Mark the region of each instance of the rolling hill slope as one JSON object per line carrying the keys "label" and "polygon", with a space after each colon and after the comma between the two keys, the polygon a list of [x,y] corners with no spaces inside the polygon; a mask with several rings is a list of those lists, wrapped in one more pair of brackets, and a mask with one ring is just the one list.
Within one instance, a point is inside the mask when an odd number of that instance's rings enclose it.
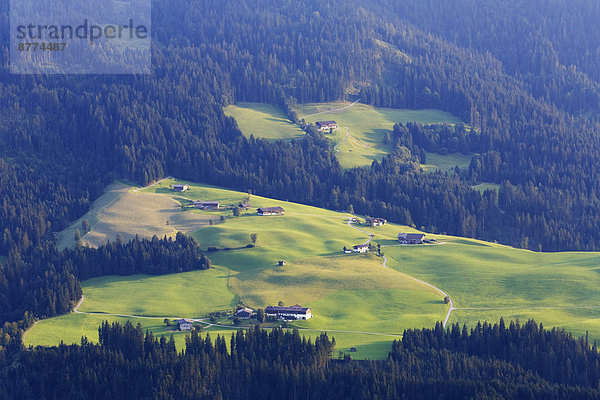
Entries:
{"label": "rolling hill slope", "polygon": [[[293,322],[292,326],[302,329],[306,335],[326,330],[335,336],[341,351],[357,346],[356,358],[384,358],[392,341],[406,329],[428,327],[445,318],[449,309],[440,293],[416,279],[435,285],[447,293],[455,303],[448,323],[473,324],[480,320],[496,320],[501,316],[525,319],[532,317],[546,325],[563,326],[578,335],[589,331],[592,338],[600,338],[600,255],[596,253],[535,253],[471,239],[429,234],[427,238],[437,240],[436,244],[418,245],[400,245],[396,239],[398,232],[416,232],[413,228],[390,224],[379,227],[357,226],[348,222],[350,215],[189,182],[191,190],[175,194],[170,187],[177,181],[169,179],[138,192],[151,197],[170,198],[182,204],[190,200],[220,200],[224,208],[218,211],[195,210],[181,211],[181,218],[201,216],[218,222],[192,233],[202,248],[217,250],[208,253],[213,262],[214,269],[156,277],[141,276],[97,278],[84,282],[84,300],[78,312],[39,322],[26,336],[27,345],[51,345],[61,341],[78,342],[81,335],[96,339],[96,321],[121,319],[126,315],[161,335],[170,334],[162,323],[163,318],[187,317],[197,319],[208,331],[228,332],[235,327],[230,319],[223,317],[211,322],[206,315],[212,312],[231,312],[237,304],[258,308],[279,303],[311,306],[315,317],[308,321]],[[343,254],[342,248],[370,241],[380,246],[385,257],[369,254]],[[281,206],[286,210],[283,216],[257,216],[254,207]],[[233,216],[231,208],[249,197],[251,208],[238,217]],[[256,246],[249,247],[251,233],[257,233]],[[142,220],[147,209],[139,207],[137,218]],[[286,260],[288,265],[278,266],[277,260]]]}

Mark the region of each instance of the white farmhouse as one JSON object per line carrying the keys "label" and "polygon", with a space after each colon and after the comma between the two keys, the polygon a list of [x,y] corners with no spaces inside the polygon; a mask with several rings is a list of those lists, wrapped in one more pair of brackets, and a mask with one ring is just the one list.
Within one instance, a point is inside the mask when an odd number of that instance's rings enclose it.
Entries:
{"label": "white farmhouse", "polygon": [[369,251],[369,244],[360,244],[362,245],[357,245],[353,246],[353,251],[357,253],[364,253]]}

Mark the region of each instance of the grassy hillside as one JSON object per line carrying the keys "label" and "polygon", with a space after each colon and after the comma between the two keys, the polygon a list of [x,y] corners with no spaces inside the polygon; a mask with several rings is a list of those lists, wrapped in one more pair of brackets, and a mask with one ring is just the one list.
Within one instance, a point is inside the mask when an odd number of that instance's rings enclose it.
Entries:
{"label": "grassy hillside", "polygon": [[[378,108],[358,103],[354,104],[335,102],[331,103],[316,103],[299,105],[296,110],[300,117],[311,123],[321,120],[336,120],[341,129],[327,135],[332,141],[341,164],[346,168],[358,166],[369,166],[374,159],[380,160],[391,150],[382,143],[386,132],[392,130],[394,124],[399,122],[442,123],[456,124],[462,122],[458,118],[448,113],[433,109],[425,109],[419,110]],[[280,108],[270,105],[258,103],[242,103],[228,106],[223,110],[227,115],[235,118],[244,135],[272,139],[292,139],[302,137],[305,133],[289,121]],[[457,165],[462,168],[468,167],[471,157],[459,154],[442,155],[429,153],[427,164],[423,166],[424,171],[449,170]]]}
{"label": "grassy hillside", "polygon": [[[386,254],[395,261],[392,265],[409,274],[434,284],[441,285],[452,298],[458,309],[453,312],[450,322],[471,323],[479,319],[497,320],[500,315],[509,318],[519,316],[522,320],[533,317],[548,326],[563,326],[581,336],[587,329],[593,338],[600,339],[598,314],[600,299],[598,267],[600,263],[600,256],[596,253],[536,253],[489,244],[477,245],[472,242],[458,243],[425,249],[418,248],[411,251],[398,247],[386,248]],[[462,310],[461,308],[478,308],[482,310]]]}
{"label": "grassy hillside", "polygon": [[[460,119],[448,113],[432,109],[415,110],[378,108],[358,103],[353,105],[349,103],[318,103],[319,104],[301,104],[297,109],[300,117],[311,123],[322,120],[334,120],[339,123],[340,129],[328,135],[335,144],[339,160],[343,167],[368,166],[375,159],[380,160],[391,150],[382,143],[386,132],[392,130],[395,123],[419,122],[424,123],[448,123],[452,124],[461,123]],[[457,159],[456,155],[445,156],[437,155],[427,155],[433,157],[424,170],[441,169],[446,170],[456,165],[463,166],[464,162],[463,158]]]}
{"label": "grassy hillside", "polygon": [[[94,247],[104,244],[108,240],[115,241],[117,234],[121,234],[124,240],[131,240],[137,233],[140,237],[149,238],[155,235],[159,237],[174,236],[177,231],[188,233],[193,232],[210,225],[210,221],[217,223],[221,214],[201,211],[187,212],[181,212],[182,196],[158,196],[144,192],[133,187],[120,183],[115,183],[109,187],[105,193],[93,203],[91,210],[58,235],[57,247],[61,249],[75,246],[75,233],[78,229],[82,236],[82,244]],[[82,220],[87,220],[90,227],[90,232],[83,232],[82,225]],[[164,188],[164,193],[173,193],[169,188]]]}
{"label": "grassy hillside", "polygon": [[[86,312],[98,312],[118,314],[130,314],[144,316],[192,317],[197,318],[213,311],[222,311],[231,309],[236,305],[235,296],[228,288],[229,273],[227,269],[218,266],[208,271],[195,271],[164,276],[154,276],[140,275],[121,277],[105,277],[90,279],[82,284],[85,300],[79,310]],[[127,286],[127,290],[122,289]]]}
{"label": "grassy hillside", "polygon": [[[188,333],[167,328],[162,319],[158,318],[152,319],[131,319],[119,317],[79,314],[72,313],[67,315],[41,321],[35,328],[27,332],[24,341],[28,346],[53,346],[59,344],[62,340],[65,344],[80,343],[82,335],[93,341],[98,342],[98,328],[104,321],[125,323],[128,319],[135,324],[140,323],[143,329],[151,330],[156,337],[164,336],[168,338],[173,335],[178,348],[183,349],[185,345],[185,338]],[[336,339],[336,351],[348,352],[351,346],[357,348],[357,352],[352,356],[359,359],[370,358],[384,358],[389,351],[391,341],[400,336],[388,335],[381,335],[351,334],[336,332],[329,332],[328,335]],[[203,335],[209,334],[214,339],[218,335],[224,336],[229,339],[236,329],[230,328],[209,327],[203,330]],[[318,330],[307,330],[302,331],[303,336],[314,339],[322,332]],[[226,340],[227,346],[230,340]]]}
{"label": "grassy hillside", "polygon": [[[85,300],[79,311],[141,316],[146,318],[133,318],[158,333],[168,333],[162,323],[164,316],[200,318],[213,311],[231,311],[239,303],[255,308],[279,303],[308,305],[313,309],[314,319],[292,323],[309,336],[324,330],[335,336],[340,350],[358,346],[357,358],[385,358],[391,342],[407,328],[428,327],[445,318],[448,308],[440,293],[417,280],[435,285],[450,295],[456,308],[452,313],[449,322],[473,324],[480,320],[497,321],[501,316],[525,320],[532,317],[548,326],[564,327],[578,335],[588,331],[593,339],[600,339],[600,253],[537,253],[470,239],[428,234],[438,244],[413,246],[399,245],[396,239],[398,232],[416,232],[411,228],[390,224],[375,228],[358,227],[373,234],[373,243],[381,245],[387,260],[387,269],[383,265],[384,258],[373,255],[342,255],[342,247],[366,242],[368,235],[347,225],[347,214],[250,195],[251,210],[237,219],[230,210],[214,211],[180,211],[183,219],[197,215],[209,215],[216,220],[225,220],[192,233],[203,248],[216,247],[224,250],[208,253],[215,267],[210,270],[163,276],[104,277],[83,282]],[[61,342],[78,342],[82,334],[94,339],[99,321],[119,317],[77,314],[71,314],[41,322],[27,334],[26,343],[47,345]],[[175,181],[167,180],[157,185],[135,192],[150,197],[166,198],[181,203],[188,199],[219,200],[226,206],[247,200],[247,194],[204,185],[192,185],[192,190],[176,194],[169,188]],[[258,206],[282,206],[286,211],[284,216],[261,217],[254,213]],[[247,248],[252,233],[258,233],[256,247]],[[231,320],[223,317],[217,324],[231,325]],[[287,261],[287,266],[277,266],[278,259]],[[209,329],[223,330],[223,326],[213,326]],[[97,218],[105,218],[101,210]]]}
{"label": "grassy hillside", "polygon": [[[342,248],[365,242],[367,235],[346,225],[349,215],[251,195],[252,210],[238,218],[232,216],[232,211],[184,211],[181,215],[210,214],[216,220],[223,216],[226,221],[199,230],[193,234],[203,248],[213,247],[237,249],[209,253],[215,269],[156,277],[141,276],[96,278],[83,283],[85,300],[79,311],[142,316],[157,316],[159,325],[164,317],[202,317],[209,312],[231,310],[240,302],[256,308],[283,302],[290,305],[298,303],[312,306],[316,317],[307,323],[297,323],[296,327],[309,329],[306,334],[316,333],[323,329],[349,332],[334,332],[342,349],[344,339],[347,347],[366,346],[357,353],[356,357],[384,357],[391,341],[406,328],[413,326],[416,315],[423,311],[423,327],[443,318],[447,308],[439,294],[393,270],[382,268],[382,259],[371,255],[341,255]],[[93,321],[103,317],[75,314],[41,322],[27,335],[27,344],[55,344],[59,338],[78,342],[81,335],[97,337]],[[185,202],[189,199],[220,200],[223,205],[232,205],[246,200],[246,194],[208,186],[193,185],[191,191],[175,194],[170,187],[175,181],[167,180],[158,185],[140,190],[136,194]],[[262,217],[255,215],[256,206],[279,206],[286,208],[285,216]],[[251,233],[258,233],[256,247],[246,249]],[[391,310],[393,314],[379,315],[381,307]],[[277,260],[287,260],[285,268],[277,265]],[[371,335],[350,332],[376,333]],[[104,219],[101,211],[97,218]],[[137,218],[145,219],[140,213]]]}
{"label": "grassy hillside", "polygon": [[240,103],[224,107],[225,115],[235,118],[238,125],[243,134],[248,137],[252,135],[259,138],[274,139],[292,139],[302,137],[305,132],[287,118],[279,107],[267,104],[257,103]]}

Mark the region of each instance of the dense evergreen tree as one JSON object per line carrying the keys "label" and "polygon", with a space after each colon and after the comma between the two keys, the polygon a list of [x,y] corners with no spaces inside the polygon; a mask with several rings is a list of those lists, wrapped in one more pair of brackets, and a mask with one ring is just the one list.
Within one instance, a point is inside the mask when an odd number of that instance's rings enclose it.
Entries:
{"label": "dense evergreen tree", "polygon": [[139,326],[103,323],[99,330],[100,344],[92,344],[84,338],[79,345],[38,348],[22,353],[18,361],[9,367],[0,362],[0,398],[75,398],[98,399],[105,398],[260,399],[428,399],[432,398],[459,399],[469,398],[486,399],[593,399],[599,397],[600,355],[583,339],[574,339],[562,331],[547,331],[531,321],[524,325],[512,323],[507,328],[502,322],[498,325],[480,324],[470,332],[457,326],[444,330],[439,323],[435,329],[406,331],[402,341],[395,343],[387,361],[369,361],[333,360],[331,356],[336,342],[322,333],[313,342],[302,337],[298,331],[252,329],[245,332],[240,330],[229,338],[190,333],[183,351],[177,351],[174,338],[156,337]]}

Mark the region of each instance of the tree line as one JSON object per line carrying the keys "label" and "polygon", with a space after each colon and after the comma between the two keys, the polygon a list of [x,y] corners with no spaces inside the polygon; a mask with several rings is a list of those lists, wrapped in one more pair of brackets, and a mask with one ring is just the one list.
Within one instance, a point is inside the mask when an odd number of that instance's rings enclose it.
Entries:
{"label": "tree line", "polygon": [[405,331],[402,341],[396,341],[387,359],[375,361],[353,361],[350,357],[332,358],[336,340],[323,333],[311,340],[301,335],[299,331],[277,328],[267,331],[256,327],[246,331],[240,330],[227,337],[193,332],[187,337],[184,350],[178,350],[173,337],[157,336],[129,322],[124,324],[104,322],[99,328],[99,343],[95,344],[82,337],[80,345],[61,345],[49,348],[39,347],[22,353],[18,361],[8,368],[8,360],[0,360],[0,397],[23,398],[77,398],[236,399],[260,398],[265,399],[425,399],[434,398],[457,399],[471,398],[486,399],[594,399],[600,395],[599,383],[600,369],[598,352],[582,338],[576,339],[560,330],[546,330],[532,321],[522,324],[512,321],[508,327],[502,321],[495,325],[481,324],[469,331],[457,325],[444,330],[439,323],[434,329]]}
{"label": "tree line", "polygon": [[200,251],[197,241],[178,232],[176,239],[169,238],[159,239],[155,237],[149,240],[136,237],[128,243],[110,242],[98,248],[79,247],[58,252],[53,246],[35,249],[29,257],[22,257],[17,253],[11,253],[6,266],[0,268],[0,322],[3,326],[0,330],[0,351],[5,348],[17,349],[21,346],[20,339],[22,331],[38,319],[52,317],[69,312],[82,296],[81,280],[108,275],[121,275],[148,274],[157,275],[207,269],[211,267],[211,261]]}

